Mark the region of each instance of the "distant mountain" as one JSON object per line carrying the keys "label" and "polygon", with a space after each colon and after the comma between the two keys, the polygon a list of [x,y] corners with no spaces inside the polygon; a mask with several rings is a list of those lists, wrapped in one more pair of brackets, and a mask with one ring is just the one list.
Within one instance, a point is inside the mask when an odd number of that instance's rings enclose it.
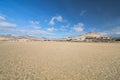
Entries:
{"label": "distant mountain", "polygon": [[31,36],[17,36],[17,37],[10,35],[0,35],[0,41],[16,41],[21,42],[36,41],[73,41],[82,42],[80,41],[84,42],[82,41],[87,42],[101,42],[116,41],[120,41],[120,38],[112,38],[108,36],[94,32],[88,32],[88,33],[81,35],[69,37],[58,39],[57,38],[51,39],[53,38],[50,39],[42,37],[43,38],[39,38]]}
{"label": "distant mountain", "polygon": [[66,40],[71,41],[100,41],[111,40],[111,37],[101,34],[94,32],[89,32],[85,34],[72,37],[67,37]]}
{"label": "distant mountain", "polygon": [[46,38],[39,38],[31,36],[17,36],[17,37],[10,35],[0,35],[0,41],[18,41],[22,42],[27,41],[43,41],[48,39]]}
{"label": "distant mountain", "polygon": [[16,40],[16,37],[11,35],[0,35],[0,41],[5,41]]}

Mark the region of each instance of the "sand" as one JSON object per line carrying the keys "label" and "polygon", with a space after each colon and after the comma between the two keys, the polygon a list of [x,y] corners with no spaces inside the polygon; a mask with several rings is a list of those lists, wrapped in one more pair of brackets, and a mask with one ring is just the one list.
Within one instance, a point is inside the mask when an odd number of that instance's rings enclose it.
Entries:
{"label": "sand", "polygon": [[67,42],[0,42],[0,80],[120,80],[120,43],[87,43]]}

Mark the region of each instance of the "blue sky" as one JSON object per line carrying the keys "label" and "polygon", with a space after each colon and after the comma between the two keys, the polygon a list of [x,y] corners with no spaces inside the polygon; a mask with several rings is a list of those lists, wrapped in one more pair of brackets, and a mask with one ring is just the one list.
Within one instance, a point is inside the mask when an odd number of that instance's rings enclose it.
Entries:
{"label": "blue sky", "polygon": [[27,35],[32,36],[40,37],[57,38],[61,38],[67,36],[73,36],[82,34],[93,31],[99,33],[117,37],[120,37],[120,1],[118,0],[0,0],[0,34],[11,34],[15,36]]}

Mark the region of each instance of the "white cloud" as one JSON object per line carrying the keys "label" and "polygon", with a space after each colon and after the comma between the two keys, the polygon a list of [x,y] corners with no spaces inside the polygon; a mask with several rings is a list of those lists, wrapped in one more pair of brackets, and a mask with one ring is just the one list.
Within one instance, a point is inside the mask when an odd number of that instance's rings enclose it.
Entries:
{"label": "white cloud", "polygon": [[61,27],[62,29],[69,28],[70,24],[66,24],[68,25],[64,25]]}
{"label": "white cloud", "polygon": [[40,29],[42,27],[35,25],[31,26],[35,29]]}
{"label": "white cloud", "polygon": [[37,21],[31,21],[29,22],[33,25],[37,25],[41,22]]}
{"label": "white cloud", "polygon": [[35,34],[48,35],[52,33],[45,30],[31,30],[33,31],[28,31],[30,35],[31,34]]}
{"label": "white cloud", "polygon": [[50,25],[54,25],[55,23],[53,19],[49,22]]}
{"label": "white cloud", "polygon": [[111,29],[101,32],[100,33],[107,35],[120,35],[120,26],[116,26],[118,27],[114,27]]}
{"label": "white cloud", "polygon": [[15,24],[3,21],[0,21],[0,27],[16,27],[18,25]]}
{"label": "white cloud", "polygon": [[48,22],[48,20],[44,20],[44,22]]}
{"label": "white cloud", "polygon": [[100,34],[104,35],[108,35],[108,33],[106,32],[97,32]]}
{"label": "white cloud", "polygon": [[40,29],[42,27],[38,26],[41,24],[40,23],[39,21],[30,21],[31,26],[35,29]]}
{"label": "white cloud", "polygon": [[0,15],[0,20],[5,20],[5,17],[1,16]]}
{"label": "white cloud", "polygon": [[46,30],[49,32],[52,32],[58,30],[53,27],[49,28]]}
{"label": "white cloud", "polygon": [[17,25],[16,24],[5,21],[3,21],[7,19],[6,18],[2,16],[0,16],[0,27],[4,27],[7,28],[12,27],[16,27]]}
{"label": "white cloud", "polygon": [[52,18],[49,23],[51,25],[55,25],[55,20],[59,22],[62,22],[63,20],[62,16],[56,16],[52,17]]}
{"label": "white cloud", "polygon": [[114,28],[111,30],[111,33],[116,34],[120,34],[120,26],[118,26]]}
{"label": "white cloud", "polygon": [[6,33],[6,32],[10,34],[24,35],[50,35],[54,33],[46,30],[41,30],[43,29],[39,30],[35,30],[37,29],[32,30],[28,29],[19,29],[15,28],[17,29],[11,28],[5,28],[7,29],[3,28],[0,28],[0,30],[1,30]]}
{"label": "white cloud", "polygon": [[[56,29],[52,27],[52,28],[41,29],[40,25],[39,27],[40,23],[39,21],[29,21],[30,25],[28,25],[32,27],[35,29],[31,29],[33,30],[24,27],[23,29],[19,28],[18,28],[16,24],[5,21],[4,22],[5,18],[1,16],[0,17],[0,31],[4,32],[5,33],[14,34],[23,35],[27,35],[25,34],[30,35],[49,35],[53,34],[53,33]],[[60,21],[58,17],[57,19],[59,21]]]}
{"label": "white cloud", "polygon": [[57,16],[56,19],[57,21],[62,22],[62,20],[63,20],[61,16]]}
{"label": "white cloud", "polygon": [[61,26],[60,30],[65,31],[69,30],[70,26],[70,24],[65,25]]}
{"label": "white cloud", "polygon": [[77,32],[82,32],[84,28],[84,24],[83,23],[79,23],[75,25],[74,25],[72,29]]}
{"label": "white cloud", "polygon": [[88,11],[84,10],[82,12],[81,10],[80,16],[82,16]]}

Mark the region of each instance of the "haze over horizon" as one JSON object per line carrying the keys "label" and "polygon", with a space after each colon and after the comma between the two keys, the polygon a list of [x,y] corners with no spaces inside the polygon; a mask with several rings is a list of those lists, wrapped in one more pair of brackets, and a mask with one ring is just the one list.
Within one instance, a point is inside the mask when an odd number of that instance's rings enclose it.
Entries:
{"label": "haze over horizon", "polygon": [[120,1],[118,0],[0,0],[0,34],[10,34],[16,36],[26,35],[39,37],[56,38],[61,38],[67,36],[73,36],[83,34],[89,32],[95,32],[104,34],[115,37],[120,37]]}

